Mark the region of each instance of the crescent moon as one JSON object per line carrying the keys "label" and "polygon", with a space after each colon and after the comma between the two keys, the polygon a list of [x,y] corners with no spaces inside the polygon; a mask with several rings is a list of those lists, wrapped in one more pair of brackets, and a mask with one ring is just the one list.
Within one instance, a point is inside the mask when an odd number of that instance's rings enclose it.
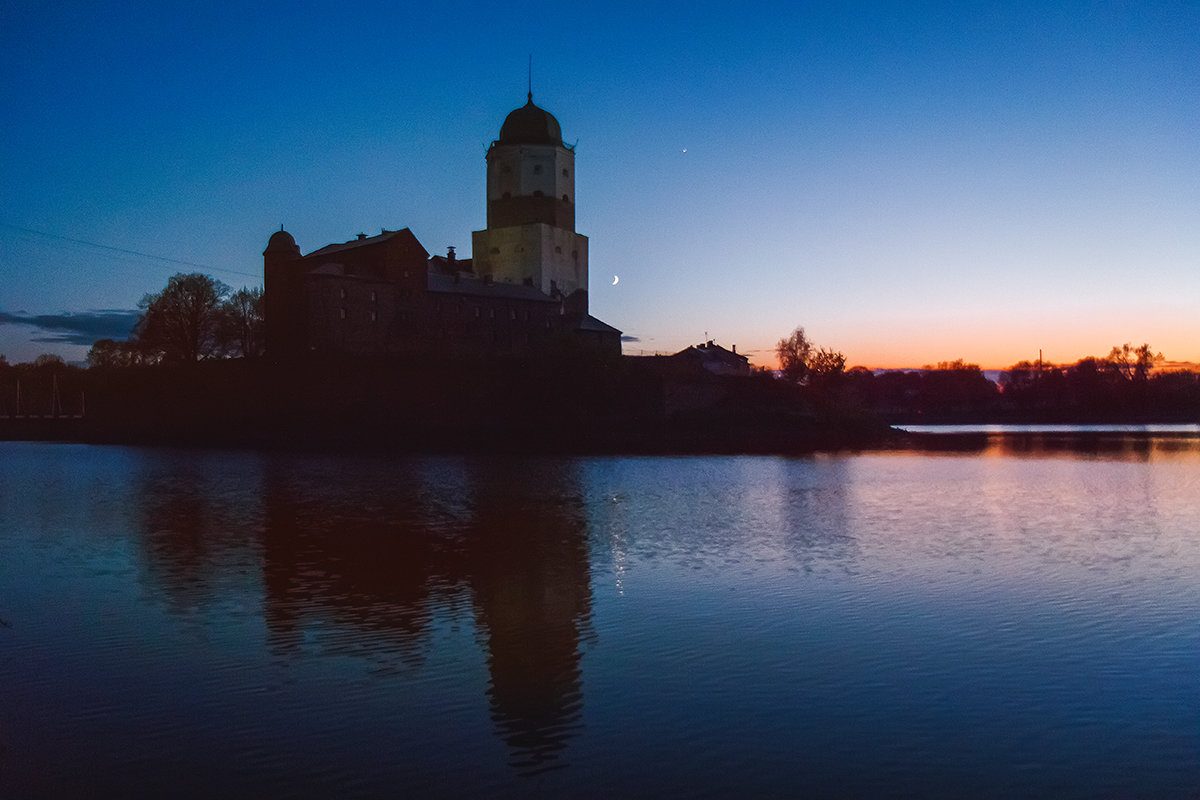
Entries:
{"label": "crescent moon", "polygon": [[612,283],[613,287],[619,283],[619,276],[615,275],[614,274],[614,278]]}

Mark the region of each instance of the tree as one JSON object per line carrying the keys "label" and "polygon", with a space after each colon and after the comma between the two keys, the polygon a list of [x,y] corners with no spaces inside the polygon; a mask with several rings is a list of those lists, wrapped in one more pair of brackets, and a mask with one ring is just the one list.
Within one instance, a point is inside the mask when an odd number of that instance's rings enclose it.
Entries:
{"label": "tree", "polygon": [[94,342],[86,357],[89,368],[113,368],[133,366],[143,362],[143,355],[140,343],[136,340],[124,340],[102,339]]}
{"label": "tree", "polygon": [[844,373],[846,360],[844,354],[822,346],[810,356],[808,363],[809,375],[810,379],[818,378],[825,379],[838,376]]}
{"label": "tree", "polygon": [[776,351],[781,371],[785,377],[797,383],[802,382],[809,373],[809,362],[813,352],[813,344],[808,340],[803,327],[798,325],[790,335],[777,343]]}
{"label": "tree", "polygon": [[199,273],[178,273],[170,278],[165,289],[161,293],[145,295],[139,305],[144,311],[135,328],[135,335],[148,357],[154,360],[177,362],[192,362],[221,355],[224,345],[220,330],[222,317],[222,304],[231,289],[220,281]]}
{"label": "tree", "polygon": [[221,336],[228,352],[236,351],[244,357],[254,357],[262,354],[263,346],[263,331],[264,321],[262,288],[256,287],[251,289],[245,287],[233,293],[222,305],[221,310],[222,321]]}
{"label": "tree", "polygon": [[1137,348],[1133,348],[1130,342],[1120,346],[1114,346],[1106,359],[1110,370],[1128,380],[1145,381],[1156,362],[1162,361],[1164,357],[1161,353],[1155,354],[1149,344],[1145,343]]}
{"label": "tree", "polygon": [[44,353],[37,356],[33,363],[36,368],[64,368],[66,364],[63,358],[56,354]]}

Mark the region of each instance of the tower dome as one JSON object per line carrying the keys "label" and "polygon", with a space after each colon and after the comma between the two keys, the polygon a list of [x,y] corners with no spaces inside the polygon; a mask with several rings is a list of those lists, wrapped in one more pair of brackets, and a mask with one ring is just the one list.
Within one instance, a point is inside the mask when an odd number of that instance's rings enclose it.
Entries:
{"label": "tower dome", "polygon": [[276,253],[299,254],[299,249],[293,237],[287,232],[282,229],[272,234],[269,239],[267,247],[264,253]]}
{"label": "tower dome", "polygon": [[534,104],[530,92],[527,104],[511,112],[506,118],[501,128],[498,140],[500,144],[550,144],[562,147],[562,140],[560,124],[552,114]]}

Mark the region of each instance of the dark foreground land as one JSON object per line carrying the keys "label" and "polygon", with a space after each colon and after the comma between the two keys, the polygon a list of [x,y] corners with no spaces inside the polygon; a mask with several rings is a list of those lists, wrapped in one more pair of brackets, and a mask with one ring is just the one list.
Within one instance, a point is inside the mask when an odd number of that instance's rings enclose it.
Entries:
{"label": "dark foreground land", "polygon": [[973,368],[874,375],[859,369],[799,385],[764,372],[740,377],[717,375],[673,358],[583,358],[577,356],[539,359],[417,360],[408,359],[336,360],[284,364],[258,359],[215,360],[189,364],[80,369],[60,365],[8,365],[0,379],[0,439],[51,440],[310,450],[433,453],[507,452],[580,454],[773,453],[920,445],[920,438],[888,427],[900,424],[1008,423],[1129,424],[1200,422],[1200,375],[1180,372],[1131,381],[1114,372],[1073,375],[1060,381],[1009,382],[1002,391]]}
{"label": "dark foreground land", "polygon": [[811,400],[801,388],[766,374],[735,378],[682,369],[654,359],[617,358],[605,360],[552,359],[433,362],[403,361],[344,361],[285,365],[253,360],[214,361],[174,366],[159,365],[83,372],[77,385],[64,382],[54,417],[0,420],[0,439],[62,440],[107,443],[398,452],[655,453],[782,453],[880,445],[895,433],[875,415]]}

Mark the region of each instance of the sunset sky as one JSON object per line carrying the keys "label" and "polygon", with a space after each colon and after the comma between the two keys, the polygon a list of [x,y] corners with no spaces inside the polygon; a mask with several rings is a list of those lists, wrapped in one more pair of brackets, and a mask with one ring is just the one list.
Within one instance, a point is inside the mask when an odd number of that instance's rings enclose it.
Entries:
{"label": "sunset sky", "polygon": [[470,254],[470,232],[485,226],[484,153],[508,112],[525,102],[527,58],[532,54],[534,101],[559,118],[567,144],[577,143],[577,230],[590,237],[591,313],[626,332],[625,353],[671,352],[709,337],[769,365],[774,343],[800,324],[816,342],[843,351],[852,365],[903,367],[959,358],[997,369],[1026,358],[1069,362],[1127,341],[1147,342],[1173,360],[1200,362],[1200,3],[529,3],[153,3],[107,2],[0,3],[0,353],[17,362],[50,351],[80,361],[89,341],[126,330],[138,300],[178,271],[204,271],[235,287],[261,284],[263,247],[282,223],[305,251],[383,229],[410,228],[430,253]]}

